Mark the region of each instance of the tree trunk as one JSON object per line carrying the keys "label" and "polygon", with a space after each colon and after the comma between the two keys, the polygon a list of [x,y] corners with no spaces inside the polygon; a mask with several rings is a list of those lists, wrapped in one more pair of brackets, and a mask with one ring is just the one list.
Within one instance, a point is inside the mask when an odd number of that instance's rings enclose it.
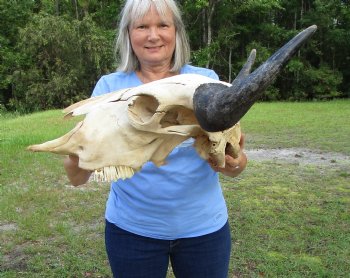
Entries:
{"label": "tree trunk", "polygon": [[203,45],[206,45],[208,40],[207,39],[206,17],[206,9],[203,9],[201,13],[202,13],[202,41]]}
{"label": "tree trunk", "polygon": [[301,0],[301,4],[300,17],[300,28],[302,28],[302,24],[304,9],[304,0]]}
{"label": "tree trunk", "polygon": [[72,0],[72,5],[73,5],[75,9],[76,19],[79,20],[79,13],[77,0]]}
{"label": "tree trunk", "polygon": [[230,46],[229,51],[229,81],[227,82],[231,83],[232,81],[232,49]]}
{"label": "tree trunk", "polygon": [[55,11],[57,16],[61,15],[60,14],[60,0],[55,0]]}
{"label": "tree trunk", "polygon": [[[221,1],[222,0],[209,0],[209,4],[207,10],[207,48],[209,49],[212,42],[212,19],[215,11],[215,7],[217,3]],[[210,55],[208,52],[208,57],[206,66],[208,69],[210,60]]]}

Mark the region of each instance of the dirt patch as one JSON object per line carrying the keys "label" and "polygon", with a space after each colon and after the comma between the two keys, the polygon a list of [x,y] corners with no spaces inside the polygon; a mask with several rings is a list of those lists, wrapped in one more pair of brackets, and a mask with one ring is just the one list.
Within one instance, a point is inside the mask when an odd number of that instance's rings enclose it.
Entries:
{"label": "dirt patch", "polygon": [[253,161],[270,161],[283,162],[303,164],[303,165],[308,164],[319,166],[328,166],[330,167],[335,166],[350,167],[350,157],[344,154],[332,152],[313,151],[308,149],[298,148],[292,148],[288,149],[257,149],[245,150],[246,153],[249,159]]}
{"label": "dirt patch", "polygon": [[24,250],[26,246],[19,245],[14,248],[10,253],[6,254],[3,255],[2,260],[0,263],[1,264],[0,271],[12,270],[17,271],[24,271],[27,269],[27,265],[28,255],[26,255]]}
{"label": "dirt patch", "polygon": [[18,226],[17,228],[17,224],[13,223],[0,223],[0,231],[13,231],[17,230]]}

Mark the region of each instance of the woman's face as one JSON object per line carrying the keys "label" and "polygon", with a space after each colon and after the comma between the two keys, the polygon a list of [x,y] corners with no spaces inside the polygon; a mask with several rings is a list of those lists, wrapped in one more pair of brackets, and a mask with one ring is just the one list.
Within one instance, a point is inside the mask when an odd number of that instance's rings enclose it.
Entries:
{"label": "woman's face", "polygon": [[175,48],[175,36],[176,31],[174,26],[172,13],[168,10],[163,18],[159,15],[153,5],[150,10],[146,13],[144,17],[136,20],[129,28],[130,39],[133,50],[139,61],[141,66],[162,66],[166,65],[170,67],[171,61]]}

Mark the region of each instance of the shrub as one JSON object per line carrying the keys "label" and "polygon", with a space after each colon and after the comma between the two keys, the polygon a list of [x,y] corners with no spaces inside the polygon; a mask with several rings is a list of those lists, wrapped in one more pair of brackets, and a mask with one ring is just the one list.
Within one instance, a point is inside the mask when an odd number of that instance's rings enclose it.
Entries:
{"label": "shrub", "polygon": [[20,39],[19,46],[24,53],[26,58],[20,66],[19,70],[13,75],[14,83],[14,95],[11,101],[13,107],[24,112],[64,107],[83,98],[89,97],[99,75],[109,71],[112,67],[113,61],[111,36],[108,32],[100,30],[87,15],[82,21],[68,19],[61,17],[43,14],[39,14],[34,16],[31,22],[20,31]]}

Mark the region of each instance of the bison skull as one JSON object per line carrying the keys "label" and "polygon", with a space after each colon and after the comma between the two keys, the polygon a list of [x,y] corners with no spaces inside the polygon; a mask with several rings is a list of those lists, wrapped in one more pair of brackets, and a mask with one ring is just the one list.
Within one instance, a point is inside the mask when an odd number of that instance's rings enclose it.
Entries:
{"label": "bison skull", "polygon": [[145,162],[151,161],[158,165],[164,164],[167,156],[176,145],[191,137],[195,138],[195,146],[200,156],[205,159],[212,158],[217,165],[223,167],[225,163],[225,152],[237,157],[239,150],[240,130],[239,121],[270,84],[290,59],[307,39],[316,31],[317,26],[310,26],[292,39],[251,74],[250,71],[255,58],[255,50],[253,50],[242,70],[231,84],[192,74],[184,74],[153,82],[133,88],[126,89],[80,102],[71,106],[66,109],[67,115],[86,115],[85,119],[81,122],[71,131],[58,139],[28,148],[33,151],[46,151],[61,154],[73,154],[79,156],[79,166],[84,169],[95,170],[96,176],[100,179],[109,181],[132,176],[134,172],[139,170]]}
{"label": "bison skull", "polygon": [[225,167],[225,151],[237,158],[239,150],[240,130],[239,123],[225,131],[213,132],[208,132],[200,128],[193,111],[193,94],[200,85],[208,83],[217,83],[227,87],[231,85],[199,75],[191,74],[184,74],[160,80],[136,87],[85,100],[70,107],[65,110],[68,116],[86,115],[85,119],[77,124],[74,129],[58,139],[39,145],[33,145],[28,148],[33,151],[46,151],[61,154],[71,154],[79,156],[79,167],[88,170],[96,170],[95,176],[99,179],[108,181],[132,176],[134,172],[139,170],[145,162],[151,161],[159,166],[164,164],[168,155],[176,145],[191,137],[196,138],[195,146],[200,156],[205,159],[212,158],[218,166]]}

